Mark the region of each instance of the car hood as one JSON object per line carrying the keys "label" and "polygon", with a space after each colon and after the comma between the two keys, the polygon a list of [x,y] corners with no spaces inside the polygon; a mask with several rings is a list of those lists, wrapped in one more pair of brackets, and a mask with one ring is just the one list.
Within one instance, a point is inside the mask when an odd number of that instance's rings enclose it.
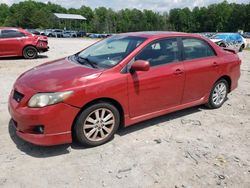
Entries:
{"label": "car hood", "polygon": [[30,88],[39,92],[53,92],[58,91],[69,90],[73,88],[85,85],[88,80],[96,78],[100,76],[103,71],[104,70],[90,68],[69,60],[68,58],[64,58],[43,64],[39,66],[33,68],[24,73],[17,79],[16,84],[20,84]]}
{"label": "car hood", "polygon": [[223,39],[210,39],[211,41],[215,43],[218,42],[223,41]]}

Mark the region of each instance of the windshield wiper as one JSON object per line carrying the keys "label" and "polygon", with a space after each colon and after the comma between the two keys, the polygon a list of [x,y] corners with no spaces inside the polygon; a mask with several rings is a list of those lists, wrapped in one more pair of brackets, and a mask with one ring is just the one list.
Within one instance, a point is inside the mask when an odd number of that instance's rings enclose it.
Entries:
{"label": "windshield wiper", "polygon": [[87,58],[84,58],[80,56],[76,55],[76,57],[75,55],[76,59],[79,63],[83,63],[86,64],[86,63],[92,67],[94,68],[98,68],[96,63],[92,62]]}

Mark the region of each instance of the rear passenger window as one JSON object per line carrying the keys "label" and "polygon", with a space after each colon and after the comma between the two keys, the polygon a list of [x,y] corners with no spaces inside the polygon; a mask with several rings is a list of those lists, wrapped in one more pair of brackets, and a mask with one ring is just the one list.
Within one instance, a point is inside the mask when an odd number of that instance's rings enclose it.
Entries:
{"label": "rear passenger window", "polygon": [[155,42],[152,43],[144,48],[135,58],[135,60],[145,60],[149,62],[151,66],[154,66],[161,65],[173,62],[179,61],[177,39],[175,38],[169,38],[167,39],[159,40]]}
{"label": "rear passenger window", "polygon": [[183,38],[182,40],[183,42],[184,50],[183,52],[185,61],[186,60],[188,60],[200,58],[214,56],[216,55],[214,51],[207,42],[204,41],[199,39],[189,38]]}

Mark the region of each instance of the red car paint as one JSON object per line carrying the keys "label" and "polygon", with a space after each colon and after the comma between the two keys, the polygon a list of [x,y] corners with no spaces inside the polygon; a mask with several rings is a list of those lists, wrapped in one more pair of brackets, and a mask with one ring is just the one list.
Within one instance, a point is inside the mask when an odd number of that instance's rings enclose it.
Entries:
{"label": "red car paint", "polygon": [[0,27],[0,33],[6,30],[16,31],[22,33],[23,35],[24,36],[16,37],[11,37],[5,38],[0,36],[0,57],[6,57],[19,56],[23,56],[23,49],[27,46],[33,46],[37,48],[38,52],[44,52],[48,51],[49,47],[48,46],[48,40],[46,36],[38,36],[31,33],[23,29],[19,28],[4,27]]}
{"label": "red car paint", "polygon": [[[225,77],[230,80],[230,91],[234,90],[237,86],[238,80],[240,76],[240,60],[237,54],[225,51],[211,41],[194,34],[178,33],[153,33],[142,32],[138,33],[121,34],[121,35],[138,36],[147,38],[144,42],[118,64],[110,69],[100,69],[88,68],[76,63],[71,62],[69,58],[64,58],[33,68],[20,76],[14,85],[13,89],[25,95],[20,103],[13,99],[13,90],[9,98],[9,109],[11,116],[14,120],[17,127],[17,133],[20,137],[29,142],[40,145],[53,145],[73,142],[71,130],[78,113],[88,104],[98,99],[109,99],[122,108],[123,114],[123,123],[125,127],[144,120],[182,109],[197,105],[204,104],[208,102],[210,92],[215,82],[220,78]],[[125,73],[121,72],[136,54],[153,41],[160,39],[175,37],[190,37],[202,40],[206,42],[213,48],[217,55],[212,57],[201,58],[193,60],[185,60],[160,66],[150,67],[150,71],[140,72],[133,74],[129,72]],[[41,108],[29,108],[27,104],[30,98],[35,94],[39,92],[49,92],[68,91],[72,89],[75,93],[62,103],[57,104]],[[32,132],[33,125],[44,125],[45,129],[44,134],[36,134]]]}

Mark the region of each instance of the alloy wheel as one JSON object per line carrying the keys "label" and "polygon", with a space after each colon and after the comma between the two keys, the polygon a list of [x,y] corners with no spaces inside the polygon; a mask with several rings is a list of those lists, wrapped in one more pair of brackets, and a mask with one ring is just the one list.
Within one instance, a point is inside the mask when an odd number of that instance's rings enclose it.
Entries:
{"label": "alloy wheel", "polygon": [[113,113],[113,112],[106,108],[98,108],[90,113],[87,117],[84,122],[83,128],[83,132],[87,139],[91,141],[100,141],[104,139],[111,133],[114,128],[116,122],[115,121],[115,117]]}
{"label": "alloy wheel", "polygon": [[227,93],[227,87],[225,83],[223,82],[221,82],[217,84],[213,91],[212,98],[213,103],[218,106],[221,105],[224,101],[226,97]]}

